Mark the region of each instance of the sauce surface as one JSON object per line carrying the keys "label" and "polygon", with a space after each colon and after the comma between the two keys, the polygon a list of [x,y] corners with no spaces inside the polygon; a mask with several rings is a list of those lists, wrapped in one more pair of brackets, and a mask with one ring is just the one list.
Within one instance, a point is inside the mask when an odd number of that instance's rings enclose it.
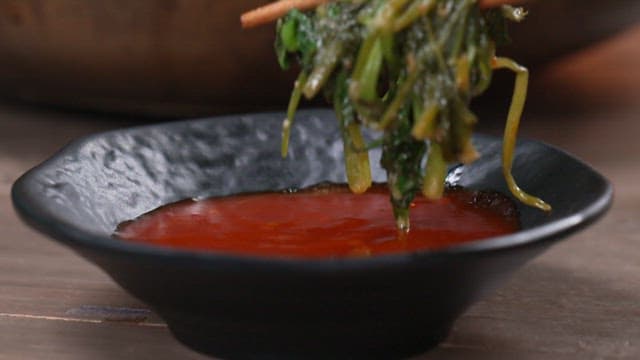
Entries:
{"label": "sauce surface", "polygon": [[208,199],[197,201],[189,200],[167,205],[119,226],[115,236],[124,240],[188,250],[216,252],[271,257],[322,258],[364,256],[442,248],[461,243],[510,233],[519,230],[519,222],[514,204],[503,195],[489,192],[472,192],[461,189],[448,190],[441,200],[431,202],[418,195],[411,206],[411,229],[408,234],[399,234],[396,228],[386,187],[378,186],[364,194],[356,196],[343,187],[323,188],[292,193],[260,193]]}

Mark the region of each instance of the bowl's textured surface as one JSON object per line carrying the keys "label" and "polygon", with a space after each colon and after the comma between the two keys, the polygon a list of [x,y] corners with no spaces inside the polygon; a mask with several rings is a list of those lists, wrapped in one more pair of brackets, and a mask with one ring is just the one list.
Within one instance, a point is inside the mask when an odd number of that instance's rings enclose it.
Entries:
{"label": "bowl's textured surface", "polygon": [[[195,349],[224,358],[272,358],[399,357],[426,351],[444,337],[454,320],[479,297],[495,288],[514,270],[558,239],[592,222],[608,209],[613,193],[607,181],[588,166],[557,149],[532,141],[520,141],[513,171],[521,186],[551,203],[555,210],[549,214],[521,207],[523,230],[512,235],[489,239],[434,252],[424,252],[368,258],[316,260],[268,259],[187,252],[123,242],[110,237],[117,224],[167,203],[185,198],[307,186],[324,181],[344,182],[340,139],[332,112],[325,110],[302,111],[294,128],[289,159],[280,158],[279,147],[282,114],[260,114],[178,122],[107,132],[76,141],[46,162],[24,175],[14,186],[12,194],[17,211],[30,225],[66,244],[107,272],[117,283],[154,308],[164,318],[177,338]],[[473,165],[452,169],[448,181],[470,188],[506,191],[500,167],[501,140],[478,135],[474,141],[484,156]],[[384,172],[379,167],[373,170],[375,181],[384,181]],[[379,157],[379,150],[372,150],[373,164]]]}

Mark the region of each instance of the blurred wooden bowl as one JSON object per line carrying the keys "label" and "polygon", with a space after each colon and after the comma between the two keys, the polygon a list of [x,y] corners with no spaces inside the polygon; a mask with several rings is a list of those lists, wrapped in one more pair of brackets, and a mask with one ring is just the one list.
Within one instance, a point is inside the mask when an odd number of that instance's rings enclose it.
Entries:
{"label": "blurred wooden bowl", "polygon": [[526,7],[529,12],[527,19],[523,23],[511,25],[510,30],[514,43],[504,51],[511,54],[521,62],[531,67],[539,66],[598,41],[601,41],[635,23],[640,24],[640,1],[630,0],[531,0]]}
{"label": "blurred wooden bowl", "polygon": [[[174,117],[194,116],[227,112],[246,112],[260,109],[285,107],[291,84],[291,74],[283,75],[276,63],[273,53],[273,26],[245,31],[241,30],[238,19],[242,12],[269,1],[263,0],[229,1],[197,0],[141,0],[131,1],[111,0],[93,1],[71,0],[2,0],[0,6],[0,96],[45,104],[83,109]],[[640,18],[640,1],[616,0],[607,1],[585,0],[538,0],[530,5],[530,19],[521,25],[513,26],[513,35],[517,40],[510,52],[525,64],[541,64],[616,31]]]}

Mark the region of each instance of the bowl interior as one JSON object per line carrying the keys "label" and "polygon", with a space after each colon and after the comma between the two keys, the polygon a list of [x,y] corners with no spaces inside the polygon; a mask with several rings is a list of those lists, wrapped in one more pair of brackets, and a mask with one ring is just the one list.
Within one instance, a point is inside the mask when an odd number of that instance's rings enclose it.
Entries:
{"label": "bowl interior", "polygon": [[[310,110],[300,112],[294,125],[289,156],[284,160],[279,153],[282,114],[276,113],[231,116],[147,126],[105,133],[78,140],[21,179],[14,188],[15,204],[28,218],[53,231],[79,232],[96,236],[91,237],[102,245],[116,242],[109,237],[120,222],[134,218],[159,206],[186,198],[200,198],[245,192],[264,191],[309,186],[324,181],[345,182],[342,160],[342,144],[333,113],[328,110]],[[563,220],[586,216],[583,212],[596,205],[603,209],[611,198],[608,182],[588,166],[559,150],[534,141],[521,140],[518,144],[513,173],[520,185],[527,191],[544,199],[555,208],[550,215],[519,204],[524,231]],[[478,135],[473,139],[483,157],[471,165],[454,167],[447,178],[449,183],[475,189],[489,189],[508,193],[501,170],[501,139]],[[374,181],[383,182],[386,176],[379,164],[380,148],[370,151]]]}

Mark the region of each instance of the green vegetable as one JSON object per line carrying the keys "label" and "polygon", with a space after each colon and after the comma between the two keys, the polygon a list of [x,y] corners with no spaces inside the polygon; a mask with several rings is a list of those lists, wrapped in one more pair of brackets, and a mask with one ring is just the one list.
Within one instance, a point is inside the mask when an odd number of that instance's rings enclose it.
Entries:
{"label": "green vegetable", "polygon": [[[427,198],[436,199],[442,196],[447,165],[451,163],[470,163],[479,156],[472,142],[472,132],[477,119],[469,107],[471,100],[486,90],[490,83],[494,68],[508,68],[517,72],[516,89],[505,133],[503,168],[508,185],[514,195],[526,204],[546,210],[551,208],[541,200],[525,193],[517,186],[511,172],[517,127],[526,95],[527,70],[507,59],[495,58],[495,47],[509,41],[506,24],[510,21],[521,21],[526,14],[522,9],[509,6],[484,11],[480,10],[475,0],[342,0],[328,3],[308,12],[292,11],[278,21],[276,51],[281,67],[288,68],[294,59],[301,66],[301,73],[296,82],[283,128],[283,157],[287,154],[289,131],[301,96],[312,98],[322,91],[335,110],[343,138],[347,178],[353,192],[364,192],[372,184],[367,151],[371,144],[365,144],[360,131],[362,125],[381,131],[382,156],[381,163],[387,172],[392,204],[398,228],[409,230],[409,208],[417,192],[422,191]],[[425,156],[428,160],[423,170]]]}

